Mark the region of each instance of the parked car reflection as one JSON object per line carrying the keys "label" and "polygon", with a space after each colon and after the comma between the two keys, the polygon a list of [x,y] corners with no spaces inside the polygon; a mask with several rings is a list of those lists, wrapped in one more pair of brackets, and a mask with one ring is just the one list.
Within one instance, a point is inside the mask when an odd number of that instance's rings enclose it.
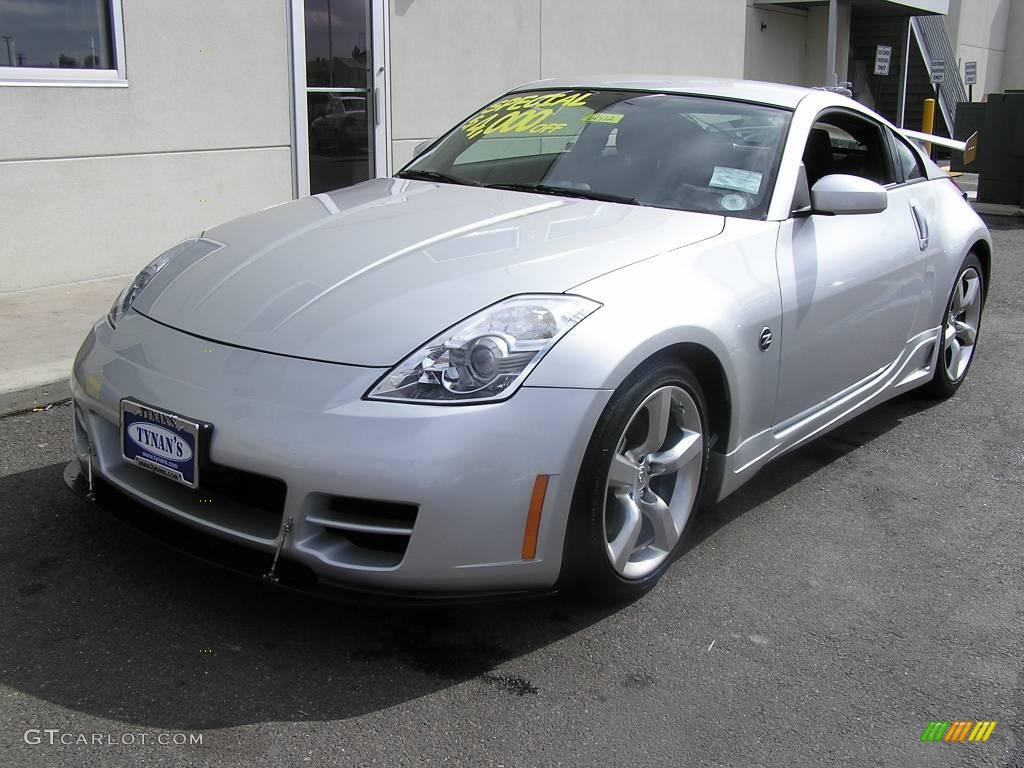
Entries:
{"label": "parked car reflection", "polygon": [[370,135],[366,94],[352,92],[336,93],[314,92],[307,95],[307,115],[309,122],[310,185],[312,194],[358,183],[371,177]]}
{"label": "parked car reflection", "polygon": [[367,127],[366,96],[331,96],[321,115],[312,120],[310,124],[310,151],[331,150],[343,151],[348,150],[366,153],[368,149],[366,139]]}

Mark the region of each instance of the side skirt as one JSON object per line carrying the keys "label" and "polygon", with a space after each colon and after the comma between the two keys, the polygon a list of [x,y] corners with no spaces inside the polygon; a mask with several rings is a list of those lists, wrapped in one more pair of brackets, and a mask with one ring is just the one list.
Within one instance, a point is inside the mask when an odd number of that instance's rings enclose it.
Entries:
{"label": "side skirt", "polygon": [[895,361],[810,409],[747,439],[729,454],[712,453],[708,500],[720,501],[740,487],[770,461],[822,435],[888,399],[924,384],[930,380],[936,364],[940,347],[941,326],[920,333],[908,340],[903,351]]}

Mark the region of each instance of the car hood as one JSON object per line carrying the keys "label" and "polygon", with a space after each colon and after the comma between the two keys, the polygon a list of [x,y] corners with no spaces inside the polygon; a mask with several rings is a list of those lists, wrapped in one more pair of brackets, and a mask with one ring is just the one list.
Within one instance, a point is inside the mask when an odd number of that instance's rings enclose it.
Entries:
{"label": "car hood", "polygon": [[501,190],[387,178],[279,205],[206,231],[203,243],[187,250],[160,271],[135,302],[134,309],[161,323],[211,340],[274,353],[347,364],[382,367],[394,365],[414,349],[462,319],[503,298],[520,293],[560,293],[590,279],[660,253],[715,236],[724,229],[723,217]]}

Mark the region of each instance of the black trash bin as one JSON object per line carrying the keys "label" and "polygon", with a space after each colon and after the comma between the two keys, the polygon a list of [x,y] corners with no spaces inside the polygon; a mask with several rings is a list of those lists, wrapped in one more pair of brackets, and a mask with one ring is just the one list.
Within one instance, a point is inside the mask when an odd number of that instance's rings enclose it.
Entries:
{"label": "black trash bin", "polygon": [[984,121],[979,135],[978,158],[971,170],[979,173],[978,201],[988,203],[1024,206],[1024,91],[1009,91],[1001,94],[990,94],[985,105]]}

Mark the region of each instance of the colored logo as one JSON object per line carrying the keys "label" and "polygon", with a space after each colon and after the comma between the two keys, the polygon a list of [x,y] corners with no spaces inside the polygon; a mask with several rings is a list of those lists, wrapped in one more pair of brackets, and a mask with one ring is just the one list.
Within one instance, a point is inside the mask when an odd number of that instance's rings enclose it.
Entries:
{"label": "colored logo", "polygon": [[963,741],[982,742],[987,741],[997,724],[997,721],[931,721],[919,739],[923,742],[952,741]]}

